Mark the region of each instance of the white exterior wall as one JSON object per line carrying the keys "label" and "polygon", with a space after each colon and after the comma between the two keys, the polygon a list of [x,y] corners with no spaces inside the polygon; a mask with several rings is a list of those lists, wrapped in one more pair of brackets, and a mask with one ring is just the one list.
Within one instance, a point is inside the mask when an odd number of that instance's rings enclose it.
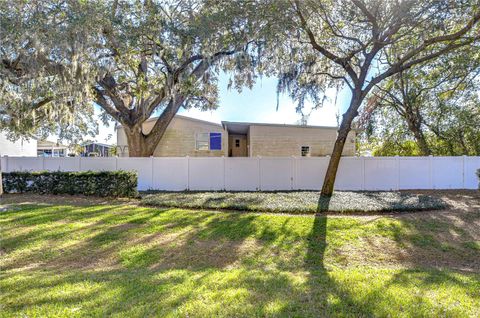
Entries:
{"label": "white exterior wall", "polygon": [[[65,158],[23,157],[2,157],[2,170],[6,172],[28,170],[33,171],[46,170],[79,171],[96,170],[132,170],[138,172],[138,190],[150,189],[171,191],[194,190],[266,191],[275,190],[319,190],[322,185],[329,159],[328,157],[274,157],[232,158],[222,157],[212,158],[180,157],[120,158],[116,157],[98,158],[85,157]],[[478,189],[478,180],[475,173],[480,167],[480,157],[342,157],[335,185],[336,190],[371,190],[444,189]]]}
{"label": "white exterior wall", "polygon": [[37,157],[37,140],[33,139],[26,141],[19,140],[12,142],[8,139],[4,133],[0,132],[0,156],[32,156]]}

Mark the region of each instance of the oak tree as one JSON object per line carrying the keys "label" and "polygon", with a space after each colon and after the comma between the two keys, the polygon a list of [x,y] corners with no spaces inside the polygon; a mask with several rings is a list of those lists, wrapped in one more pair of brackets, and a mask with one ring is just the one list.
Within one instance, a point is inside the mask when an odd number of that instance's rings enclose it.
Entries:
{"label": "oak tree", "polygon": [[280,90],[289,92],[296,100],[303,101],[307,96],[317,102],[326,88],[340,82],[350,89],[351,96],[347,110],[343,115],[322,188],[321,195],[332,196],[337,171],[347,136],[363,102],[374,87],[391,76],[460,48],[470,45],[480,38],[478,23],[480,16],[479,4],[475,1],[425,1],[405,0],[401,1],[367,0],[341,0],[337,1],[293,0],[281,2],[275,1],[275,10],[280,24],[285,26],[284,32],[275,35],[276,41],[271,42],[271,50],[276,53],[278,61],[276,67],[280,74]]}
{"label": "oak tree", "polygon": [[[478,53],[478,47],[472,46],[451,54],[445,55],[433,62],[396,74],[374,89],[361,116],[367,135],[377,136],[386,142],[390,142],[396,139],[408,139],[409,135],[413,136],[419,150],[418,155],[428,156],[432,154],[439,155],[462,155],[475,154],[475,144],[480,141],[474,136],[480,134],[480,129],[478,125],[478,98],[477,93],[480,82],[480,57]],[[441,144],[448,145],[448,149],[439,147]],[[406,129],[401,129],[404,124]]]}
{"label": "oak tree", "polygon": [[[75,114],[67,120],[73,125],[76,118],[84,119],[91,109],[94,101],[103,111],[103,119],[113,118],[125,128],[130,156],[151,156],[172,119],[181,107],[215,108],[218,104],[217,77],[220,70],[229,69],[238,85],[248,84],[253,80],[252,35],[255,31],[254,20],[245,18],[244,13],[249,11],[249,2],[239,2],[231,5],[225,1],[193,0],[106,1],[94,0],[84,1],[66,0],[27,1],[21,2],[10,0],[0,3],[0,22],[2,38],[0,57],[0,105],[9,105],[12,113],[24,113],[20,118],[24,126],[51,114]],[[142,129],[143,123],[155,114],[160,114],[151,131],[147,132]]]}

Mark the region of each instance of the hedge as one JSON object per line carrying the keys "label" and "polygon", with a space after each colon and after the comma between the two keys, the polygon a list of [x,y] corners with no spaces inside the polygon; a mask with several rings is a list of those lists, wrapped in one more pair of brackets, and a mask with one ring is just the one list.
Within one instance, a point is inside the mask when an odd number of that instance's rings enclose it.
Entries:
{"label": "hedge", "polygon": [[57,171],[53,172],[45,171],[39,172],[11,172],[2,174],[4,193],[23,193],[28,192],[42,194],[68,194],[73,195],[78,194],[90,196],[113,197],[134,197],[138,195],[137,188],[137,175],[135,172],[121,171],[109,171],[95,172],[91,171],[79,172],[67,172]]}

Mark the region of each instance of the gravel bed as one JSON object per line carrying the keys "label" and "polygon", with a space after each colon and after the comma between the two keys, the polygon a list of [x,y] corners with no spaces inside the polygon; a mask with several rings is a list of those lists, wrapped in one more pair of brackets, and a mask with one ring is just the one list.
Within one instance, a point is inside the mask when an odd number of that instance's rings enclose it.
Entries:
{"label": "gravel bed", "polygon": [[298,213],[335,212],[362,212],[369,213],[404,211],[418,211],[444,209],[448,206],[441,198],[424,194],[420,194],[400,192],[362,192],[338,191],[330,198],[320,197],[319,192],[307,191],[297,192],[163,192],[143,195],[141,203],[149,206],[189,208],[240,210],[244,211]]}

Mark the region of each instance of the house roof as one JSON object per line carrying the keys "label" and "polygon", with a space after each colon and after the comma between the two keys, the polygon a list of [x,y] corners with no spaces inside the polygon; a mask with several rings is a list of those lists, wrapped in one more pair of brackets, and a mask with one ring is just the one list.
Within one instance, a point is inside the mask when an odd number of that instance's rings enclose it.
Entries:
{"label": "house roof", "polygon": [[[188,120],[195,122],[198,122],[206,124],[213,125],[217,126],[222,127],[222,125],[217,123],[204,120],[202,120],[186,116],[176,114],[174,118],[178,118]],[[154,117],[152,117],[146,120],[145,122],[150,122],[155,121],[160,117],[158,116]],[[116,125],[116,129],[121,128],[123,128],[121,124]]]}
{"label": "house roof", "polygon": [[67,149],[69,147],[61,144],[57,142],[54,142],[46,140],[39,140],[37,143],[37,148],[53,148],[51,147],[58,148],[63,148]]}
{"label": "house roof", "polygon": [[[247,134],[249,126],[260,126],[283,127],[289,127],[304,128],[323,129],[327,129],[338,130],[338,127],[334,126],[325,126],[303,125],[286,124],[264,123],[240,122],[236,122],[222,121],[222,125],[229,133],[236,134]],[[354,131],[358,131],[358,129],[351,128]]]}
{"label": "house roof", "polygon": [[84,147],[92,144],[94,144],[100,146],[112,148],[115,146],[111,145],[97,142],[85,142],[80,145]]}
{"label": "house roof", "polygon": [[[305,125],[285,124],[265,123],[243,122],[239,122],[223,121],[219,124],[214,122],[207,121],[194,118],[177,114],[174,118],[179,118],[183,119],[217,126],[222,127],[230,133],[237,134],[246,134],[249,126],[263,126],[286,127],[311,128],[318,129],[329,129],[338,130],[338,126],[325,126]],[[150,122],[155,121],[159,118],[158,116],[147,119],[145,122]],[[122,124],[118,124],[115,128],[122,128]],[[356,131],[360,131],[360,129],[353,128],[350,130]]]}

